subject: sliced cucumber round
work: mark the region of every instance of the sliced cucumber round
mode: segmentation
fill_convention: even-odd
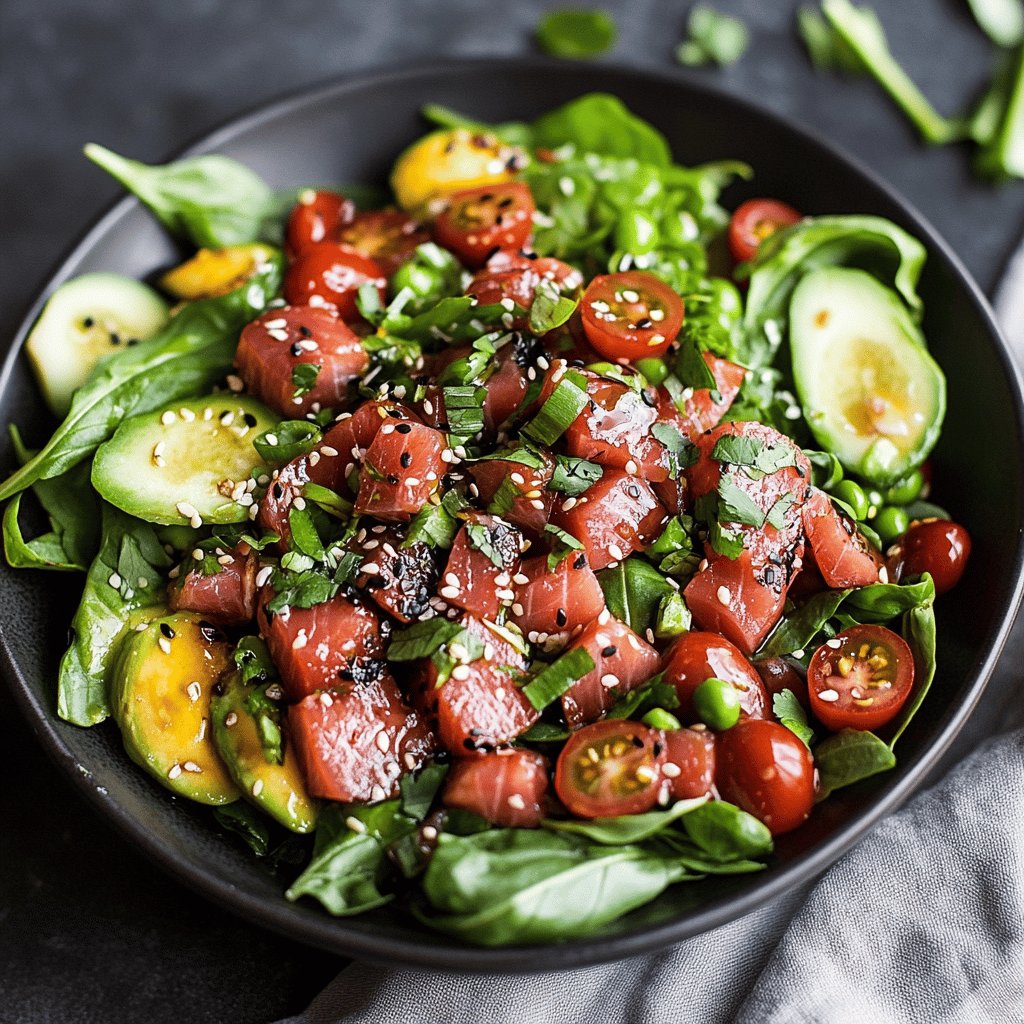
[[[252,444],[254,439],[277,424],[279,418],[259,402],[240,395],[213,395],[179,402],[123,421],[111,438],[97,449],[92,471],[92,485],[106,501],[143,520],[164,525],[241,522],[247,519],[254,498],[245,488],[253,470],[265,465]]]
[[[53,292],[27,339],[25,347],[48,405],[56,415],[63,417],[70,407],[73,392],[84,383],[100,358],[151,336],[165,324],[168,318],[168,304],[151,288],[135,280],[111,273],[90,273],[68,281]]]
[[[880,486],[904,477],[927,457],[939,437],[946,404],[945,376],[927,351],[922,334],[898,296],[865,271],[831,267],[806,274],[793,293],[790,306],[790,333],[794,380],[807,422],[819,445],[834,453],[844,466]]]

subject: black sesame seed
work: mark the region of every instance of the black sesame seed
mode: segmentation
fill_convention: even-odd
[[[468,738],[463,741],[463,746],[468,750],[477,750],[476,744],[473,739]]]
[[[573,569],[579,570],[585,567],[587,563],[587,561],[585,553],[580,553],[577,557],[573,564]]]
[[[176,634],[172,627],[165,622],[160,624],[160,630],[163,636],[168,639],[174,639]]]
[[[298,343],[293,343],[290,347],[290,354],[294,357],[299,357],[302,353],[302,349]]]
[[[403,468],[407,468],[411,465],[412,459],[412,455],[408,452],[403,452],[400,457],[400,462]]]
[[[304,338],[308,338],[312,337],[312,331],[307,327],[301,324],[298,329],[300,336]]]
[[[276,500],[280,500],[283,496],[283,489],[280,483],[274,483],[272,490],[272,495]]]
[[[86,329],[92,328],[95,324],[95,320],[91,317],[85,317],[82,322],[83,327]]]
[[[567,611],[563,608],[558,608],[556,614],[556,622],[559,627],[564,627],[567,622]]]
[[[648,317],[644,317],[636,322],[636,327],[639,329],[649,329],[652,325],[652,321]]]
[[[607,658],[614,656],[617,652],[617,647],[614,645],[610,645],[602,649],[601,653],[602,657]]]
[[[243,418],[246,425],[251,428],[257,426],[257,419],[253,414],[249,413],[245,413]]]
[[[406,423],[401,423],[396,426],[396,432],[402,434],[406,434],[410,433],[412,428],[410,424]]]
[[[632,740],[633,745],[638,748],[642,748],[644,745],[644,741],[640,737],[634,736]]]
[[[655,742],[653,749],[654,756],[657,757],[661,754],[663,747],[662,742]]]
[[[397,485],[399,481],[397,474],[388,474],[386,479],[389,484],[393,485]]]

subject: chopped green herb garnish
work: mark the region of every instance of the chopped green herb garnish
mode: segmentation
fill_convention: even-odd
[[[291,378],[294,387],[293,398],[299,398],[311,392],[315,385],[322,367],[314,363],[299,363],[292,367]]]
[[[569,371],[561,379],[534,418],[522,428],[522,432],[538,444],[550,446],[557,440],[581,413],[589,400],[586,388],[586,382],[582,375]]]
[[[589,652],[583,647],[572,649],[546,667],[523,688],[523,692],[534,708],[540,711],[559,698],[579,680],[595,669],[595,664]]]

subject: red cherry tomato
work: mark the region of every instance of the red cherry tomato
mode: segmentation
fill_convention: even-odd
[[[907,643],[895,633],[879,625],[858,625],[843,631],[816,651],[809,664],[807,681],[810,707],[814,715],[828,728],[835,731],[845,728],[873,730],[886,724],[896,716],[910,695],[914,678],[913,655]]]
[[[728,240],[731,253],[737,263],[749,261],[754,258],[761,242],[782,228],[795,223],[801,219],[801,215],[796,209],[778,200],[758,198],[749,200],[740,205],[733,214],[728,228]]]
[[[971,538],[966,528],[952,521],[933,519],[914,522],[889,553],[889,573],[898,579],[923,573],[930,573],[934,581],[937,594],[942,594],[953,588],[961,578],[971,551]]]
[[[338,241],[377,263],[387,275],[391,275],[414,255],[417,246],[429,241],[429,234],[416,221],[399,211],[374,211],[359,214],[348,224],[340,229]]]
[[[337,241],[340,230],[355,217],[356,209],[352,201],[335,192],[307,189],[301,193],[289,216],[286,231],[287,249],[291,255],[298,256],[310,247],[322,242]]]
[[[790,690],[805,709],[808,705],[807,686],[806,681],[789,662],[779,657],[768,657],[757,660],[754,665],[771,698],[785,690]]]
[[[583,327],[590,343],[604,358],[624,364],[643,358],[662,356],[676,338],[684,319],[683,301],[665,282],[646,272],[633,271],[595,277],[586,288],[581,303]]]
[[[716,743],[716,784],[722,798],[736,805],[761,820],[775,836],[795,829],[807,819],[813,806],[815,793],[815,771],[812,757],[805,744],[784,726],[767,720],[743,719],[732,728],[717,735]]]
[[[579,817],[590,818],[640,813],[649,810],[656,802],[662,779],[661,764],[664,756],[663,741],[660,733],[640,723],[624,720],[605,719],[583,728],[569,738],[558,759],[555,775],[555,788],[560,800],[571,813]]]
[[[321,306],[335,309],[343,319],[350,320],[357,316],[356,298],[359,288],[368,283],[376,284],[383,303],[386,298],[386,274],[378,263],[341,244],[325,242],[309,246],[290,266],[285,276],[283,291],[288,304]]]
[[[435,235],[439,244],[453,251],[469,266],[481,267],[497,249],[518,249],[524,246],[532,231],[532,218],[536,208],[528,185],[521,182],[511,182],[504,184],[483,186],[457,192],[450,196],[444,209],[439,215],[434,225]]]
[[[715,763],[715,735],[711,730],[701,727],[697,729],[686,728],[664,732],[665,761],[662,767],[662,773],[666,781],[670,795],[673,800],[691,799],[711,793],[714,779]]]

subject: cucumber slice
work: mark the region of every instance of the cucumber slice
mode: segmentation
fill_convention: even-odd
[[[165,324],[168,318],[168,305],[153,289],[135,280],[111,273],[90,273],[66,282],[53,292],[26,341],[26,350],[48,405],[57,416],[63,417],[69,409],[73,392],[84,383],[100,358],[151,336]]]
[[[140,519],[163,525],[242,522],[248,518],[253,496],[240,490],[256,468],[266,466],[251,442],[278,423],[278,416],[253,399],[237,395],[213,395],[174,403],[158,410],[124,420],[111,438],[97,449],[92,470],[92,484],[105,500]]]
[[[922,334],[898,296],[863,270],[831,267],[819,269],[805,276],[794,291],[790,307],[790,333],[794,381],[809,427],[820,445],[835,454],[841,463],[877,485],[885,485],[903,477],[925,460],[938,439],[945,410],[945,377],[926,349]]]

